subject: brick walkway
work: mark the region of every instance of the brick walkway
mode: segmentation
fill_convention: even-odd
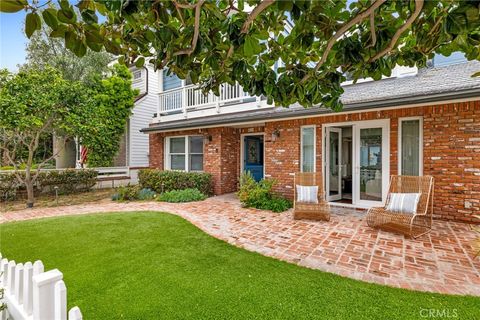
[[[367,226],[363,218],[365,212],[341,208],[336,208],[330,222],[293,221],[291,212],[280,214],[257,210],[241,208],[237,200],[231,195],[208,198],[202,202],[183,204],[174,204],[154,202],[115,203],[107,200],[90,204],[50,208],[42,208],[2,213],[0,217],[0,222],[23,220],[45,217],[101,212],[152,210],[174,213],[188,220],[209,234],[237,246],[269,256],[311,268],[318,269],[369,282],[416,290],[455,294],[467,294],[480,296],[480,258],[473,260],[472,240],[476,237],[469,225],[435,220],[433,229],[431,233],[416,240],[406,239],[400,235],[373,230]]]

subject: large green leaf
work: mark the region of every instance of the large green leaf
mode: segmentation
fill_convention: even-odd
[[[477,72],[471,75],[473,76],[470,77],[480,77],[480,71]]]
[[[23,9],[24,9],[27,4],[27,0],[3,0],[1,1],[0,2],[0,12],[11,13],[17,12]]]
[[[143,66],[145,62],[145,61],[144,57],[140,57],[135,61],[135,66],[138,68],[144,67]]]
[[[35,12],[29,12],[26,17],[25,28],[25,32],[28,38],[30,38],[37,29],[38,31],[41,27],[41,20],[39,15]]]
[[[247,58],[252,56],[256,54],[259,54],[262,50],[262,48],[260,44],[259,45],[259,40],[254,38],[250,36],[246,36],[245,38],[244,49],[244,54]]]
[[[55,30],[58,26],[58,22],[56,14],[57,14],[56,10],[52,8],[48,8],[42,12],[43,19],[47,25],[51,28]]]

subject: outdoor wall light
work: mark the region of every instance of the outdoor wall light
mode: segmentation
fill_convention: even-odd
[[[211,135],[205,135],[204,138],[204,142],[207,143],[211,142],[213,138],[212,137]]]
[[[272,132],[272,141],[274,141],[280,137],[280,132],[278,128],[276,129]]]

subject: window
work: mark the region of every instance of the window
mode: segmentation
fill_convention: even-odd
[[[203,171],[203,136],[182,136],[180,137],[166,137],[166,169],[169,170],[198,171]]]
[[[406,175],[417,176],[422,175],[423,163],[423,132],[422,134],[423,124],[422,119],[417,117],[418,118],[403,118],[399,119],[399,173],[402,175]]]
[[[315,170],[315,126],[302,126],[301,129],[301,172],[314,172]]]
[[[133,81],[140,81],[142,77],[142,70],[137,70],[133,71]]]

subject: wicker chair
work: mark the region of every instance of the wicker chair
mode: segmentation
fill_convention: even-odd
[[[389,190],[387,197],[385,207],[374,207],[369,210],[366,218],[368,226],[394,232],[399,232],[411,237],[416,238],[427,233],[431,230],[433,213],[433,196],[434,182],[432,176],[391,176]],[[391,197],[391,193],[420,193],[420,198],[417,207],[416,214],[412,214],[388,211],[387,208]]]
[[[294,219],[322,220],[326,221],[330,221],[330,206],[325,200],[322,181],[320,173],[307,173],[301,172],[295,174],[294,181]],[[297,192],[296,187],[297,185],[306,186],[318,186],[318,203],[313,203],[297,202]]]

